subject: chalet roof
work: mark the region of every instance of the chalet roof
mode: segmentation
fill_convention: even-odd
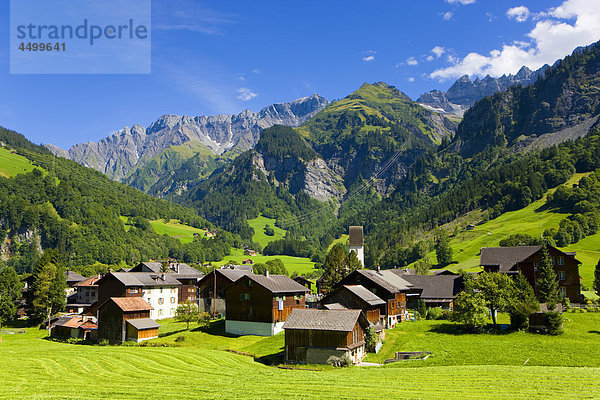
[[[393,270],[379,270],[381,271],[369,270],[364,269],[362,270],[357,270],[356,272],[367,279],[380,286],[386,290],[391,293],[396,293],[400,292],[407,291],[412,287],[412,284],[407,281],[393,272]]]
[[[102,276],[100,275],[94,275],[94,276],[87,278],[84,280],[74,285],[74,286],[79,287],[88,287],[97,286],[96,282],[102,278]]]
[[[66,270],[65,272],[65,276],[67,283],[81,282],[82,281],[86,279],[86,278],[79,274],[75,272],[70,270]]]
[[[243,271],[252,272],[253,270],[251,265],[241,265],[230,264],[223,266],[219,269],[222,270],[234,270]]]
[[[284,293],[305,292],[309,291],[306,287],[297,282],[285,275],[271,275],[267,276],[263,275],[248,275],[248,278],[252,280],[260,285],[264,287],[268,290],[273,293]]]
[[[129,319],[128,318],[127,323],[131,325],[138,330],[156,329],[160,327],[161,325],[157,323],[157,322],[150,318],[142,318],[140,319]]]
[[[344,285],[345,288],[364,301],[370,305],[374,306],[386,304],[386,302],[370,291],[361,285]]]
[[[456,296],[462,289],[463,278],[459,275],[410,275],[402,277],[413,284],[413,288],[422,290],[420,297],[424,300],[445,299],[454,299]]]
[[[308,309],[294,308],[283,325],[284,329],[320,330],[323,331],[337,331],[348,332],[352,331],[362,312],[361,310],[326,310]]]
[[[352,246],[363,246],[364,244],[363,226],[350,226],[349,229],[349,245]]]
[[[500,272],[517,272],[516,264],[521,261],[522,261],[536,253],[541,249],[541,246],[513,246],[509,247],[485,247],[481,249],[480,266],[498,266]]]
[[[177,286],[182,284],[173,276],[166,273],[162,274],[143,272],[113,272],[106,276],[112,275],[124,285],[127,286],[145,286],[149,287],[156,286]]]
[[[167,265],[165,273],[170,274],[180,279],[188,279],[201,278],[205,275],[202,272],[184,263],[171,263]],[[128,272],[152,272],[158,274],[162,273],[163,268],[163,264],[159,262],[142,262]]]
[[[347,309],[342,304],[338,303],[331,303],[329,304],[324,304],[323,308],[324,307],[329,310],[338,310]]]
[[[54,326],[77,329],[83,325],[86,325],[86,328],[91,329],[96,329],[98,325],[88,320],[84,320],[81,316],[77,315],[73,316],[70,316],[65,316],[61,317],[53,323]]]
[[[149,304],[141,297],[112,297],[99,307],[101,307],[109,301],[113,301],[121,310],[126,312],[137,311],[147,311],[155,309]]]

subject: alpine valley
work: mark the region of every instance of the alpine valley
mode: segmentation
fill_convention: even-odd
[[[467,224],[482,224],[525,209],[530,222],[551,215],[541,234],[560,247],[571,246],[588,237],[596,237],[600,224],[600,135],[597,128],[600,115],[600,44],[594,44],[535,72],[524,67],[514,75],[472,81],[467,77],[460,78],[447,92],[431,91],[414,101],[396,88],[383,82],[365,84],[347,96],[331,103],[317,95],[267,107],[257,113],[196,117],[165,115],[146,128],[134,124],[97,143],[78,144],[67,151],[51,145],[37,147],[15,133],[5,133],[3,141],[17,150],[25,162],[42,169],[0,180],[19,195],[18,206],[33,213],[31,218],[20,217],[9,207],[0,208],[5,257],[19,257],[18,246],[11,250],[11,242],[29,243],[26,237],[40,237],[34,244],[40,248],[70,245],[80,230],[89,229],[100,238],[119,228],[124,241],[152,240],[161,245],[161,255],[182,255],[191,262],[213,260],[229,254],[229,248],[241,247],[243,242],[268,254],[310,258],[321,264],[329,246],[346,232],[349,225],[365,226],[367,266],[404,266],[431,257],[434,231],[442,226],[457,249],[470,239],[461,234]],[[174,218],[200,229],[220,227],[222,249],[198,240],[183,246],[153,232],[144,221]],[[84,262],[127,263],[155,253],[137,254],[129,244],[110,252],[110,259],[96,245]],[[279,239],[268,241],[265,247],[253,241],[257,232],[247,222],[269,218],[282,232]],[[101,209],[107,224],[96,224],[86,202],[97,196],[94,203]],[[50,240],[55,224],[64,224],[65,243]],[[78,205],[78,213],[60,204],[63,197]],[[148,207],[137,210],[130,201],[116,200],[122,195]],[[19,190],[24,184],[37,185],[44,191]],[[520,233],[517,222],[510,233]],[[102,196],[94,186],[105,188]]]

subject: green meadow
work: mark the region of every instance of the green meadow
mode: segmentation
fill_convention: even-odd
[[[18,174],[22,173],[31,172],[35,167],[28,159],[20,155],[11,153],[11,151],[3,147],[0,147],[0,176],[7,177],[12,177]]]
[[[537,237],[547,228],[558,228],[560,221],[569,215],[546,207],[546,196],[544,198],[533,202],[526,207],[516,211],[507,212],[494,219],[478,225],[472,231],[463,230],[450,239],[450,244],[453,250],[455,264],[451,264],[448,269],[456,271],[460,269],[471,271],[479,270],[480,248],[498,246],[500,241],[516,233],[522,233]],[[594,268],[600,258],[600,232],[562,249],[562,250],[578,252],[576,258],[581,261],[580,272],[585,286],[591,287]],[[478,213],[476,212],[463,218],[464,225],[473,222],[477,222]],[[577,181],[586,174],[576,174],[565,184],[570,185]],[[430,252],[430,258],[435,261],[435,252]]]
[[[149,220],[150,224],[155,233],[162,235],[166,234],[167,235],[180,240],[180,242],[184,244],[193,242],[194,234],[197,234],[203,237],[206,235],[206,230],[195,228],[187,225],[181,224],[179,220],[173,220],[166,222],[163,220]],[[123,216],[119,216],[125,225],[125,230],[129,230],[130,227],[127,223],[129,217]]]
[[[275,259],[280,259],[284,264],[287,270],[290,275],[295,272],[299,275],[303,275],[315,271],[314,264],[309,258],[295,257],[282,255],[268,256],[261,255],[251,256],[244,255],[244,250],[240,249],[232,249],[231,255],[226,257],[221,261],[211,264],[219,266],[224,265],[233,261],[238,264],[241,264],[244,259],[251,259],[255,263],[265,263],[270,260]]]
[[[150,399],[280,399],[284,398],[321,399],[337,398],[344,399],[508,399],[594,399],[600,392],[600,355],[598,349],[600,314],[583,314],[566,314],[565,334],[559,337],[547,337],[522,333],[490,335],[461,335],[438,328],[450,324],[446,322],[426,321],[399,324],[394,330],[389,330],[380,357],[386,357],[397,350],[429,350],[433,353],[426,361],[405,361],[378,367],[282,369],[259,362],[283,348],[283,334],[268,338],[251,336],[231,337],[222,333],[222,327],[214,326],[207,332],[184,331],[186,325],[162,320],[161,337],[152,342],[176,347],[96,346],[60,343],[44,340],[44,330],[30,329],[23,335],[3,335],[0,344],[0,399]],[[368,356],[372,362],[380,356]]]
[[[254,229],[254,234],[252,238],[253,242],[257,243],[264,248],[269,242],[277,240],[284,238],[286,231],[280,228],[275,226],[276,219],[271,219],[261,216],[254,219],[246,221],[250,227]],[[274,236],[269,236],[265,234],[264,228],[266,224],[270,225],[274,231]]]

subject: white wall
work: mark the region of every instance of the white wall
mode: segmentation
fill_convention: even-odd
[[[171,286],[166,286],[164,287],[146,287],[143,292],[143,297],[154,309],[150,311],[150,318],[157,320],[158,319],[170,318],[174,317],[178,304],[178,286],[169,287]],[[162,298],[162,304],[160,303]]]
[[[349,250],[352,251],[354,251],[356,253],[357,257],[363,266],[364,267],[365,266],[364,257],[364,246],[350,246]]]

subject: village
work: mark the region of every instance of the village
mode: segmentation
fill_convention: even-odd
[[[315,281],[298,275],[293,279],[285,275],[253,273],[251,258],[241,265],[225,265],[206,274],[184,263],[172,262],[142,262],[134,267],[87,278],[67,270],[67,312],[47,320],[52,338],[59,340],[79,339],[95,343],[121,344],[127,342],[137,343],[159,338],[160,320],[176,317],[187,310],[194,309],[215,319],[224,319],[226,334],[240,336],[245,335],[272,336],[284,331],[285,339],[283,362],[294,364],[360,364],[368,352],[377,352],[385,339],[387,330],[417,318],[420,308],[448,313],[454,309],[457,296],[465,290],[465,278],[478,273],[463,274],[443,269],[434,270],[429,275],[417,275],[414,269],[401,268],[383,269],[364,269],[364,238],[362,226],[350,226],[349,231],[349,250],[355,253],[363,268],[351,272],[332,285],[321,277]],[[545,250],[550,256],[560,296],[573,306],[581,301],[579,263],[574,252],[564,252],[551,246],[516,246],[482,248],[479,264],[482,272],[503,274],[513,278],[521,274],[538,295],[539,270]],[[529,324],[544,329],[541,316],[548,308],[544,304],[529,314]],[[396,358],[411,357],[412,353],[397,349]],[[249,258],[257,253],[247,250]],[[28,288],[28,278],[25,282],[25,292]],[[559,303],[555,310],[563,310]]]

